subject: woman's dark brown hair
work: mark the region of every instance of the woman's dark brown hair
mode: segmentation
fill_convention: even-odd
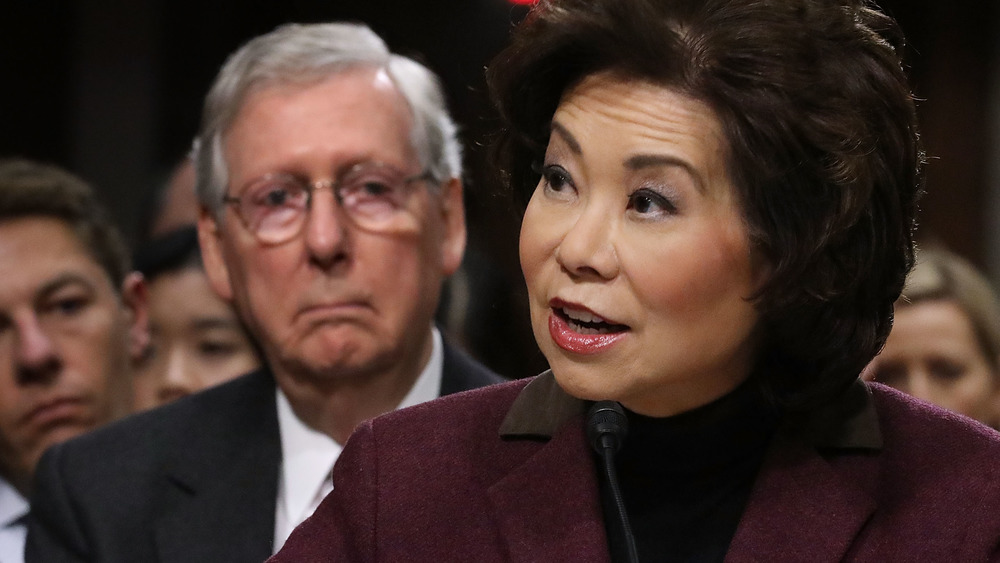
[[[584,77],[604,70],[663,86],[707,103],[722,122],[728,143],[727,166],[739,198],[754,252],[770,267],[770,275],[754,299],[760,313],[766,341],[754,376],[776,402],[791,408],[805,408],[842,391],[881,348],[891,328],[892,307],[913,261],[913,231],[916,200],[922,188],[922,157],[913,102],[901,62],[902,37],[894,21],[863,0],[542,0],[516,29],[510,46],[497,56],[488,69],[489,84],[505,128],[495,148],[496,165],[523,205],[538,180],[530,165],[544,155],[551,119],[562,95]]]

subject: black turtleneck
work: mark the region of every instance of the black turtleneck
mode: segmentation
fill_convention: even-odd
[[[651,418],[628,411],[629,433],[615,460],[625,505],[636,540],[639,557],[641,562],[717,562],[723,560],[738,524],[769,441],[777,425],[778,416],[759,394],[755,385],[747,382],[726,395],[697,409],[667,418]],[[605,522],[613,561],[628,561],[620,526],[600,459],[595,456],[601,483]]]

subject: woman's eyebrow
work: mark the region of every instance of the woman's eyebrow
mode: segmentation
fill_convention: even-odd
[[[569,147],[572,152],[579,155],[583,153],[581,145],[569,131],[557,121],[553,120],[551,124],[551,131],[559,135]]]
[[[703,193],[705,192],[705,182],[694,166],[684,159],[672,155],[662,154],[639,154],[627,158],[624,163],[626,168],[634,171],[646,168],[652,168],[666,166],[670,166],[679,167],[685,170],[693,179],[698,190]]]

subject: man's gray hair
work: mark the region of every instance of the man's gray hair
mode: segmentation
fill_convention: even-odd
[[[411,109],[413,122],[410,138],[424,168],[438,183],[462,176],[461,146],[457,137],[457,128],[447,111],[444,94],[439,80],[433,72],[412,59],[391,53],[382,39],[366,26],[358,24],[328,23],[324,24],[287,24],[251,40],[230,56],[222,67],[205,100],[200,131],[194,142],[193,153],[197,171],[197,194],[202,205],[217,214],[228,183],[228,172],[223,155],[222,137],[233,123],[247,97],[254,92],[275,85],[299,84],[307,86],[350,69],[364,67],[384,69]]]

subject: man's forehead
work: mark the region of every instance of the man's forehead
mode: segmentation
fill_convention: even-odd
[[[372,82],[373,87],[378,89],[397,90],[395,83],[393,82],[386,69],[382,68],[378,68]]]
[[[397,101],[408,108],[405,98],[385,67],[363,64],[359,64],[342,68],[332,69],[326,72],[300,77],[262,80],[252,85],[243,96],[236,100],[236,106],[233,110],[233,118],[229,123],[228,129],[232,128],[249,107],[265,97],[292,98],[304,92],[326,84],[345,85],[363,91],[367,89],[376,92],[398,96]],[[330,98],[330,103],[336,103],[338,99]]]
[[[0,221],[0,267],[5,273],[0,279],[0,307],[9,306],[13,300],[35,300],[69,285],[79,285],[95,290],[105,286],[115,290],[105,271],[69,226],[59,219],[41,216]]]
[[[288,166],[291,159],[324,150],[341,161],[337,166],[345,166],[368,160],[384,161],[400,168],[406,168],[411,160],[420,161],[412,139],[413,115],[410,105],[384,68],[364,67],[345,70],[320,80],[301,83],[280,83],[259,88],[244,100],[238,113],[223,136],[222,152],[232,179],[241,176],[245,179],[269,172],[275,166]]]

